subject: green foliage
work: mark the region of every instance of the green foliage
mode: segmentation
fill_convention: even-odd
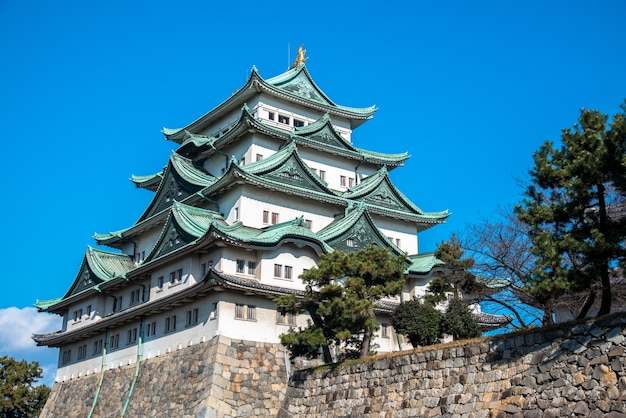
[[[475,275],[469,271],[474,266],[474,262],[473,258],[464,258],[464,252],[461,246],[461,242],[454,233],[449,240],[439,243],[434,255],[440,260],[444,262],[447,272],[444,277],[437,277],[430,281],[428,288],[428,293],[425,297],[426,301],[435,305],[448,299],[447,298],[447,293],[453,292],[456,296],[459,289],[468,292],[475,292],[483,288],[478,282]]]
[[[396,295],[401,291],[404,281],[405,257],[394,256],[387,250],[372,245],[358,252],[348,253],[337,251],[321,256],[318,267],[306,271],[301,277],[308,290],[306,295],[301,299],[289,296],[278,297],[275,302],[283,312],[299,313],[305,311],[309,313],[313,325],[320,330],[326,342],[322,347],[324,354],[324,361],[330,361],[330,352],[327,347],[332,344],[348,351],[356,350],[361,358],[371,355],[371,342],[374,333],[379,327],[374,314],[374,306],[381,298]],[[303,332],[293,330],[288,334],[299,334]],[[299,342],[307,344],[307,339],[302,338]],[[292,341],[293,335],[288,337],[286,341]]]
[[[391,318],[391,323],[395,330],[399,333],[406,336],[414,347],[429,345],[439,342],[442,335],[442,315],[432,304],[423,302],[419,300],[411,300],[413,301],[404,302],[399,305],[394,312]]]
[[[281,342],[290,352],[291,359],[298,357],[315,358],[319,357],[323,351],[322,347],[328,345],[327,341],[321,329],[317,327],[309,321],[307,328],[299,328],[297,331],[293,330],[280,336]]]
[[[35,417],[39,415],[45,404],[50,392],[50,388],[45,385],[34,385],[42,376],[42,370],[37,362],[28,363],[26,360],[17,361],[12,357],[4,356],[0,358],[0,417],[22,418],[23,417]]]
[[[473,338],[481,335],[481,331],[477,321],[468,306],[466,302],[459,298],[452,298],[449,302],[442,323],[442,328],[444,333],[452,336],[454,340]]]
[[[626,167],[624,163],[626,147],[626,115],[622,113],[614,116],[613,122],[608,126],[608,116],[592,110],[582,110],[578,124],[571,129],[563,129],[561,139],[562,145],[558,147],[548,140],[534,154],[534,166],[530,172],[531,182],[525,193],[526,198],[515,209],[520,220],[529,226],[529,233],[536,262],[527,290],[541,302],[548,303],[555,300],[565,293],[587,291],[591,297],[588,301],[593,302],[593,289],[598,283],[602,290],[600,315],[610,312],[611,296],[609,269],[625,260],[626,218],[623,213],[624,191],[626,187]],[[580,316],[584,316],[591,302],[580,311]],[[624,104],[621,110],[626,111]]]

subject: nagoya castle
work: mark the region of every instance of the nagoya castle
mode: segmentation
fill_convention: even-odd
[[[265,80],[254,66],[246,83],[223,102],[183,128],[163,130],[164,136],[177,145],[160,173],[130,178],[135,185],[155,193],[150,203],[134,224],[114,232],[94,234],[98,248],[89,247],[67,292],[57,299],[37,301],[38,310],[63,316],[62,330],[33,337],[38,345],[60,348],[56,385],[92,376],[102,380],[106,370],[128,367],[195,346],[206,345],[216,338],[279,345],[279,336],[291,327],[306,327],[307,315],[280,315],[273,300],[283,294],[303,295],[305,287],[299,278],[303,271],[315,267],[319,257],[334,250],[357,251],[373,243],[409,257],[402,300],[422,296],[431,277],[442,273],[442,263],[431,254],[418,254],[417,233],[445,222],[449,211],[425,212],[394,186],[388,174],[409,159],[408,153],[387,153],[359,148],[355,129],[375,115],[376,107],[352,107],[336,104],[313,80],[305,64],[305,52],[301,47],[294,65],[282,74]],[[410,348],[410,344],[397,336],[389,324],[390,315],[401,299],[383,299],[376,312],[382,326],[374,341],[380,353]],[[485,328],[498,323],[497,317],[479,313],[479,318]]]

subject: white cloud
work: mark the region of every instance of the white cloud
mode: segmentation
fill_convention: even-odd
[[[12,307],[0,309],[0,355],[8,355],[16,357],[16,352],[33,351],[37,349],[36,343],[32,339],[32,334],[38,333],[39,334],[55,331],[60,329],[62,321],[61,317],[54,315],[43,313],[39,313],[36,308],[28,307],[22,308]]]

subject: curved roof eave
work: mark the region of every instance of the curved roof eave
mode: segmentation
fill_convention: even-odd
[[[279,98],[311,108],[318,110],[324,113],[329,113],[350,120],[352,129],[357,127],[367,120],[372,118],[374,114],[377,110],[376,106],[372,106],[363,108],[356,108],[336,105],[316,86],[308,74],[306,67],[304,70],[311,82],[318,90],[332,105],[326,105],[301,97],[275,86],[261,77],[254,66],[247,82],[231,96],[208,112],[189,124],[182,128],[175,129],[163,128],[162,132],[168,140],[181,144],[185,138],[185,131],[193,132],[201,128],[213,119],[230,110],[245,103],[250,97],[263,92]]]

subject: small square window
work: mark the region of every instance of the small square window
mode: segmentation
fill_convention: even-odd
[[[256,262],[252,261],[248,261],[247,264],[247,274],[249,275],[253,275],[255,274],[256,266]]]
[[[85,359],[86,357],[87,349],[87,345],[83,345],[78,347],[78,355],[77,359],[80,360]]]
[[[346,176],[342,176],[344,175],[340,176],[340,186],[345,187],[346,185]]]
[[[218,302],[214,302],[213,304],[212,302],[212,308],[209,318],[213,320],[218,318],[218,306],[219,308]]]
[[[110,349],[117,349],[119,346],[119,334],[115,334],[110,337],[109,346]]]
[[[323,170],[319,170],[319,176],[322,180],[326,180],[326,172]]]
[[[176,315],[169,317],[168,316],[165,320],[165,327],[164,329],[165,333],[172,332],[176,330]]]
[[[294,118],[293,123],[294,127],[303,127],[304,125],[304,121]]]
[[[101,353],[102,351],[102,339],[100,339],[95,341],[94,340],[92,356],[93,355],[97,355]]]
[[[135,343],[137,340],[137,328],[134,328],[127,331],[127,345]]]
[[[236,272],[242,274],[244,273],[245,260],[239,259],[237,259],[236,262]]]
[[[348,187],[353,187],[354,185],[354,178],[348,178]]]
[[[158,289],[162,289],[163,288],[164,278],[163,276],[159,276],[157,280],[157,287]]]
[[[62,364],[66,364],[70,362],[71,360],[71,350],[64,350],[62,356]]]
[[[290,118],[286,116],[278,114],[278,122],[281,123],[289,125],[290,121]]]
[[[187,311],[186,314],[186,326],[190,326],[194,325],[198,323],[198,308],[195,308],[195,309]]]
[[[292,279],[293,269],[293,267],[291,266],[285,266],[284,269],[284,278],[287,279]]]
[[[384,338],[389,338],[389,328],[390,328],[388,324],[381,324],[381,337]]]
[[[263,211],[262,220],[263,224],[268,224],[269,222],[269,211],[265,211],[265,210]]]
[[[256,154],[256,161],[259,161],[263,160],[263,155],[261,154]]]
[[[312,220],[308,219],[305,219],[305,223],[308,229],[311,229],[312,227]]]
[[[280,264],[274,264],[274,277],[282,277],[282,265]]]
[[[154,336],[156,333],[156,321],[153,321],[153,322],[146,324],[146,336],[149,337]]]
[[[275,120],[275,113],[273,112],[268,112],[268,119],[271,120]]]
[[[272,223],[273,225],[279,223],[279,214],[274,212],[272,212]]]

